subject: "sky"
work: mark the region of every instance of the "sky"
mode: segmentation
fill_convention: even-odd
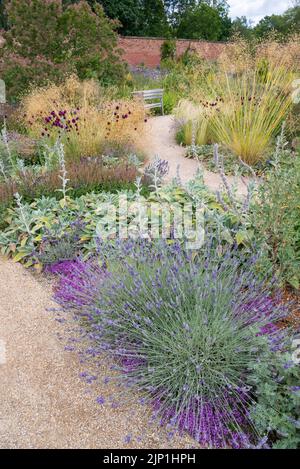
[[[256,24],[260,19],[267,15],[276,14],[280,14],[289,8],[292,4],[291,0],[228,0],[230,7],[230,15],[233,19],[238,16],[246,16],[250,19]]]

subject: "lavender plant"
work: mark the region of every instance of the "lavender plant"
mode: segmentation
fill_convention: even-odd
[[[68,231],[62,227],[56,224],[54,228],[45,233],[43,237],[43,241],[38,254],[37,257],[41,264],[47,266],[67,261],[73,261],[77,256],[79,252],[79,242],[83,232],[84,225],[80,219],[69,223]]]
[[[254,258],[246,264],[237,251],[229,252],[222,258],[218,257],[218,251],[209,247],[196,257],[182,248],[177,242],[170,244],[164,241],[131,240],[117,241],[112,245],[100,244],[100,263],[104,268],[95,270],[93,265],[73,270],[71,282],[69,276],[62,277],[56,293],[56,300],[64,307],[89,320],[91,335],[97,349],[115,359],[125,389],[131,397],[133,387],[153,409],[154,417],[174,428],[189,432],[198,442],[209,447],[250,447],[257,445],[266,446],[268,438],[256,426],[248,410],[256,400],[255,373],[255,363],[268,363],[270,356],[287,345],[288,333],[276,327],[275,323],[284,317],[286,312],[271,295],[269,286],[254,279],[253,272]]]

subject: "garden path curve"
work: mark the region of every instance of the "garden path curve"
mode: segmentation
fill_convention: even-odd
[[[145,408],[113,408],[105,402],[102,406],[96,402],[97,395],[106,396],[103,382],[102,368],[97,369],[100,380],[89,387],[78,375],[83,370],[77,352],[64,351],[64,344],[59,338],[65,326],[54,320],[56,314],[48,309],[56,306],[51,299],[51,283],[42,277],[37,277],[20,265],[4,259],[0,256],[0,439],[0,448],[166,448],[187,447],[187,439],[177,437],[170,442],[162,429],[147,426],[145,418]],[[141,443],[134,440],[128,442],[126,437],[134,430],[141,434],[147,430]]]
[[[165,116],[153,117],[149,119],[146,125],[145,136],[142,146],[145,153],[149,161],[152,161],[157,154],[161,159],[168,161],[170,169],[166,181],[170,180],[176,176],[177,168],[179,164],[179,173],[182,181],[186,182],[194,177],[199,166],[197,161],[185,157],[185,148],[177,144],[175,139],[176,129],[175,120],[173,116]],[[221,183],[221,179],[220,175],[204,169],[204,179],[205,183],[210,189],[214,191],[218,190]],[[247,178],[241,178],[238,182],[237,194],[244,195],[247,193],[246,182]],[[227,180],[233,184],[234,178],[229,176]]]

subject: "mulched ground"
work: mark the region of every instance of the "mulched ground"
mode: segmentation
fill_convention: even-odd
[[[300,332],[300,291],[290,290],[292,289],[286,289],[283,293],[283,301],[288,304],[291,311],[290,315],[288,317],[285,322],[286,326],[292,324],[295,329]]]

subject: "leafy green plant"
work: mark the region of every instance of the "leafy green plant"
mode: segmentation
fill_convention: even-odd
[[[271,159],[263,162],[259,162],[250,168],[242,162],[236,158],[236,156],[229,150],[225,147],[220,145],[220,151],[223,157],[223,161],[224,171],[226,175],[234,175],[236,174],[244,176],[252,176],[254,171],[258,174],[262,174],[263,172],[272,168],[272,164],[273,164]],[[198,145],[187,147],[186,158],[195,158],[199,161],[203,163],[208,170],[214,172],[218,172],[214,159],[214,145]]]
[[[97,248],[95,237],[97,225],[105,228],[110,226],[114,215],[112,210],[107,211],[107,204],[111,204],[118,208],[120,195],[126,196],[129,203],[134,203],[142,196],[147,204],[155,202],[162,209],[165,203],[169,206],[172,214],[172,206],[178,204],[190,203],[194,207],[199,203],[203,203],[207,226],[225,246],[235,244],[235,237],[238,232],[237,223],[237,217],[233,212],[223,209],[216,196],[208,191],[203,182],[201,174],[194,180],[189,182],[184,189],[178,180],[152,191],[149,195],[149,189],[139,186],[139,189],[131,187],[118,193],[103,192],[86,194],[76,198],[72,198],[72,191],[69,191],[66,202],[62,205],[58,199],[43,196],[28,203],[22,203],[22,211],[26,216],[27,230],[24,225],[24,220],[19,207],[10,207],[4,213],[3,228],[0,234],[0,245],[2,254],[29,265],[37,263],[35,253],[39,252],[44,235],[56,225],[60,226],[68,232],[71,223],[78,219],[82,220],[84,227],[80,241],[81,250],[85,256],[90,256]],[[130,211],[126,221],[129,225],[134,216]],[[172,218],[164,228],[172,230]],[[160,228],[162,221],[161,216],[158,221]],[[72,174],[68,171],[68,177]]]
[[[252,368],[256,377],[253,383],[255,385],[257,394],[257,402],[253,404],[250,410],[251,417],[260,431],[267,435],[269,439],[273,442],[273,448],[278,449],[299,449],[300,445],[300,369],[299,364],[294,363],[291,359],[291,352],[284,353],[275,353],[270,358],[269,363],[259,363],[253,364]]]
[[[167,39],[162,43],[161,48],[161,59],[162,61],[167,60],[169,59],[174,60],[176,55],[176,40],[172,39]]]
[[[84,226],[79,219],[70,224],[69,231],[62,230],[62,227],[58,225],[54,225],[50,230],[45,232],[37,256],[38,261],[44,266],[53,264],[64,261],[69,261],[75,259],[80,249],[79,242]]]
[[[299,288],[300,284],[300,171],[300,154],[293,155],[287,148],[283,131],[278,140],[273,162],[273,169],[266,174],[262,183],[259,187],[257,196],[254,203],[250,221],[254,231],[256,240],[262,247],[266,254],[266,259],[271,265],[283,283],[287,282],[295,288]]]

